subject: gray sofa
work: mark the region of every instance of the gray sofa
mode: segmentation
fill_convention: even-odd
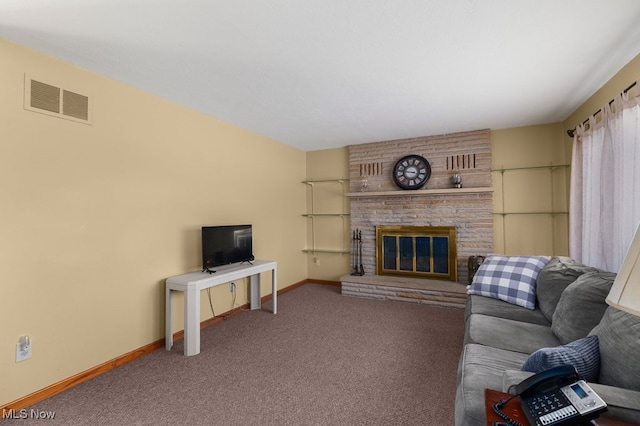
[[[604,300],[616,275],[586,266],[566,257],[552,257],[537,276],[535,309],[529,309],[494,298],[473,294],[468,297],[465,315],[465,341],[458,368],[455,404],[455,425],[460,426],[485,426],[484,389],[488,388],[513,393],[513,386],[534,373],[522,371],[523,366],[531,354],[542,348],[555,348],[591,335],[598,336],[600,367],[596,380],[589,383],[608,405],[608,411],[602,415],[640,424],[640,318],[608,306]]]

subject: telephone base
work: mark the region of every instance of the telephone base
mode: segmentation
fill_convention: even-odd
[[[524,412],[531,425],[540,426],[552,426],[556,425],[571,426],[589,425],[591,420],[597,418],[599,414],[607,410],[607,405],[584,380],[578,380],[573,383],[567,384],[561,387],[556,387],[527,397],[521,396],[521,401]]]
[[[494,426],[494,423],[506,422],[493,412],[493,405],[497,402],[507,400],[514,395],[492,389],[484,389],[486,426]],[[529,422],[522,411],[521,403],[519,398],[515,398],[508,402],[502,410],[515,420],[519,421],[523,426],[530,426]],[[636,424],[607,417],[600,417],[595,420],[591,420],[583,425],[588,426],[640,426]]]

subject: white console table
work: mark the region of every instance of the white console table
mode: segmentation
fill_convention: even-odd
[[[174,291],[184,291],[184,355],[188,356],[197,355],[200,351],[200,291],[205,289],[246,277],[250,277],[250,310],[261,309],[260,284],[260,272],[272,271],[272,282],[273,314],[277,313],[277,265],[275,261],[255,260],[251,264],[247,263],[219,266],[215,268],[216,272],[211,274],[207,272],[193,272],[168,278],[166,282],[165,307],[165,350],[170,350],[173,345],[172,316],[172,295]]]

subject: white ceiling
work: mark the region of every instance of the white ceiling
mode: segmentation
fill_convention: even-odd
[[[488,128],[496,129],[562,121],[640,52],[640,1],[630,0],[312,0],[0,0],[0,36],[9,39],[306,151],[385,140]]]

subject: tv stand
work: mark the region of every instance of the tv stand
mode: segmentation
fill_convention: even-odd
[[[261,309],[260,282],[260,274],[271,270],[272,280],[273,315],[277,313],[277,265],[275,261],[261,260],[255,260],[253,264],[235,264],[220,266],[215,275],[202,271],[189,273],[171,277],[166,280],[165,301],[165,349],[170,351],[173,344],[172,315],[172,296],[175,291],[184,291],[184,355],[189,356],[197,355],[200,351],[200,291],[209,288],[246,277],[250,277],[250,310]]]
[[[206,268],[202,270],[202,272],[206,272],[207,273],[212,274],[218,271],[210,269],[208,268]]]

